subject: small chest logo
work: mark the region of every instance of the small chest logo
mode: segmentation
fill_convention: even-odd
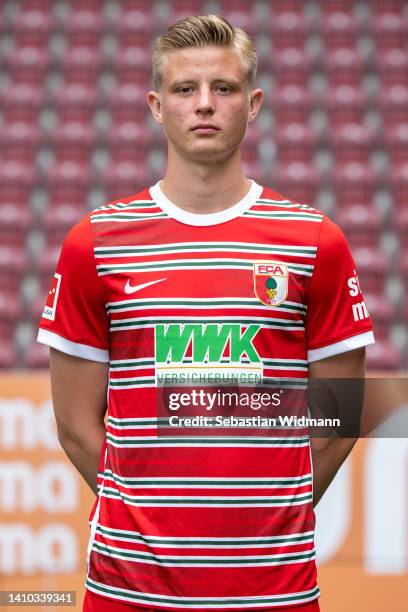
[[[265,262],[254,262],[254,292],[258,299],[264,304],[270,306],[276,306],[285,301],[288,291],[288,265],[281,262],[267,261]]]

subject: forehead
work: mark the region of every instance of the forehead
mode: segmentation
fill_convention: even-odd
[[[239,54],[235,49],[230,47],[210,46],[203,46],[179,49],[167,54],[163,57],[162,70],[163,81],[169,84],[173,81],[183,79],[200,80],[204,78],[209,80],[223,78],[245,79],[245,67],[242,59]]]

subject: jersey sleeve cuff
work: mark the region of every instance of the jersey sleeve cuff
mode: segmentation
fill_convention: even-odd
[[[375,343],[373,331],[368,331],[326,346],[320,348],[308,350],[307,355],[309,363],[323,359],[368,345]]]
[[[40,328],[37,337],[37,341],[48,346],[70,355],[98,362],[104,363],[109,362],[109,351],[107,350],[97,348],[84,344],[76,343],[66,339],[58,334],[46,329]]]

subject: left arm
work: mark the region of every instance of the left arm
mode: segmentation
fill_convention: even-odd
[[[358,438],[332,437],[334,438],[311,438],[311,450],[313,466],[313,505],[316,506],[334,478],[337,472],[351,451]],[[309,368],[309,377],[321,379],[328,378],[365,378],[365,348],[363,347],[310,363]]]

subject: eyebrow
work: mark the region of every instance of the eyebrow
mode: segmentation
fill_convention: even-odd
[[[233,86],[238,86],[242,83],[237,80],[229,78],[224,78],[220,77],[213,80],[211,84],[224,83]],[[187,78],[183,79],[180,79],[170,83],[170,87],[174,88],[188,83],[191,84],[196,84],[197,80],[193,78]]]

